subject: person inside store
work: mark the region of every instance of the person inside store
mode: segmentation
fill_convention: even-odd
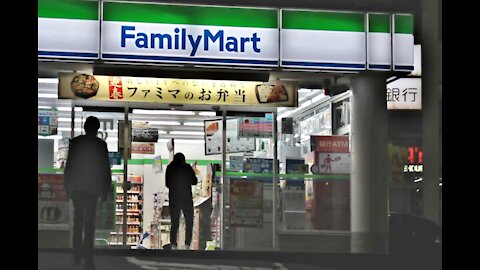
[[[192,239],[193,223],[193,203],[191,187],[192,185],[196,185],[198,181],[193,169],[186,161],[184,154],[179,152],[175,154],[171,163],[167,166],[165,178],[166,180],[166,185],[169,190],[169,210],[171,219],[170,240],[171,245],[170,246],[172,250],[178,249],[177,242],[177,235],[180,217],[180,211],[182,211],[185,219],[185,249],[189,250]]]
[[[83,258],[85,269],[95,269],[93,254],[95,227],[96,206],[99,198],[103,202],[106,200],[108,191],[111,185],[111,172],[109,160],[107,144],[101,139],[96,136],[100,125],[99,119],[93,116],[89,116],[84,124],[85,134],[76,137],[70,140],[69,149],[66,165],[64,172],[65,182],[65,188],[68,197],[72,199],[74,210],[73,241],[73,255],[75,264],[80,265]]]

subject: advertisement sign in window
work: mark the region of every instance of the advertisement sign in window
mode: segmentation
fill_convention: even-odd
[[[235,227],[263,227],[263,183],[260,181],[250,181],[232,179],[230,183],[230,226]]]
[[[138,102],[180,104],[215,105],[226,105],[245,106],[260,105],[264,107],[293,107],[297,105],[296,83],[279,81],[273,84],[257,81],[236,81],[181,79],[163,78],[129,77],[107,76],[72,73],[59,73],[59,87],[58,95],[59,99],[99,100],[118,102]]]
[[[38,224],[68,224],[69,220],[69,211],[67,194],[64,188],[64,179],[63,174],[38,174]]]

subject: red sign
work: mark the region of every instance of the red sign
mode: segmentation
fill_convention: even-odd
[[[109,91],[109,99],[123,99],[123,89],[122,84],[121,77],[108,77]]]
[[[64,179],[63,174],[38,174],[38,201],[68,201],[64,187]]]
[[[414,147],[408,147],[408,160],[410,164],[423,164],[423,151],[420,151],[418,147],[416,146]]]
[[[141,143],[137,144],[133,143],[131,147],[131,153],[136,154],[154,154],[155,152],[155,145],[152,143]]]
[[[328,153],[349,153],[349,136],[311,136],[310,142],[311,144],[311,150],[314,151]]]

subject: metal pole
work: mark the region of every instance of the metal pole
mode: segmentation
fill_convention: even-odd
[[[123,235],[122,239],[122,243],[125,248],[127,244],[127,209],[128,187],[127,183],[128,175],[128,163],[130,147],[129,140],[129,132],[128,111],[129,113],[128,106],[128,102],[125,106],[124,114],[123,137],[123,158],[124,162],[123,177],[123,210],[122,235]]]
[[[272,199],[272,208],[273,206],[272,213],[273,213],[272,218],[272,245],[274,250],[278,249],[277,228],[277,197],[278,183],[277,185],[278,179],[278,150],[277,146],[278,136],[277,131],[278,127],[277,118],[277,113],[276,108],[273,112],[273,167],[272,186],[272,190],[273,194]]]
[[[225,206],[227,186],[226,185],[230,182],[226,180],[226,136],[226,110],[223,110],[222,113],[222,168],[221,166],[222,171],[222,175],[221,194],[222,192],[221,201],[221,210],[222,208],[221,215],[221,241],[220,245],[221,249],[225,249],[226,245],[225,244],[225,230],[224,228],[227,223],[228,226],[228,214],[226,218],[224,212],[229,210]]]

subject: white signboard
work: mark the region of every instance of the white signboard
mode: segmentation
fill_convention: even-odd
[[[319,169],[319,173],[340,173],[349,174],[350,172],[351,160],[350,153],[319,153],[318,160]]]
[[[401,78],[399,79],[387,84],[387,109],[396,110],[420,110],[422,107],[421,82],[421,78]]]
[[[106,60],[110,59],[145,62],[190,63],[194,64],[201,63],[228,65],[278,66],[278,56],[279,52],[278,43],[279,36],[278,27],[278,11],[274,9],[266,9],[214,7],[184,6],[137,3],[124,3],[104,2],[103,6],[104,18],[102,22],[102,38],[101,57]]]
[[[324,69],[357,70],[365,70],[366,64],[366,46],[365,19],[365,14],[361,13],[347,12],[315,11],[301,10],[282,10],[281,41],[281,67]]]
[[[85,59],[98,59],[99,55],[100,24],[98,17],[98,1],[85,1],[46,0],[38,2],[38,58],[45,58]]]

